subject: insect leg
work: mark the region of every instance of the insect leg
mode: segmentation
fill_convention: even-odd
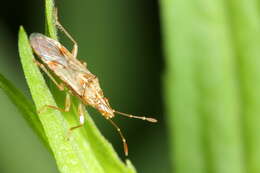
[[[64,90],[64,86],[61,82],[60,85],[48,71],[44,65],[38,61],[34,59],[34,63],[40,67],[48,76],[55,84],[62,92]]]
[[[56,7],[54,13],[56,19],[55,22],[56,22],[56,26],[63,32],[64,32],[64,33],[73,43],[73,45],[72,54],[75,59],[77,57],[78,49],[78,45],[77,43],[73,38],[68,32],[61,24],[59,21],[58,16],[58,10]]]
[[[65,107],[64,109],[51,105],[45,105],[42,107],[37,111],[39,115],[41,113],[48,108],[54,109],[59,111],[62,112],[69,112],[71,105],[70,95],[68,92],[66,95],[65,103]]]
[[[78,106],[78,113],[79,117],[80,125],[75,126],[70,128],[70,132],[71,131],[75,129],[83,126],[85,121],[84,116],[84,110],[83,105],[81,102]]]
[[[84,107],[82,106],[84,106],[81,102],[78,106],[78,110],[79,120],[80,124],[76,126],[72,127],[69,129],[67,139],[69,139],[71,135],[72,131],[83,126],[85,121],[84,114]]]

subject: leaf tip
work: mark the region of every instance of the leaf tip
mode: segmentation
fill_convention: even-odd
[[[126,159],[126,164],[129,169],[130,170],[132,171],[130,172],[136,172],[136,170],[132,163],[129,159]]]
[[[26,32],[23,26],[21,25],[20,24],[18,35],[19,33],[19,38],[20,38],[22,34],[26,34]]]
[[[20,24],[19,31],[19,32],[24,31],[24,27],[21,25]]]

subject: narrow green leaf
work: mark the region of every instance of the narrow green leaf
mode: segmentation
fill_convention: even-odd
[[[103,136],[99,131],[95,125],[93,121],[87,112],[85,115],[86,119],[85,128],[79,129],[73,133],[78,144],[81,148],[82,152],[80,152],[87,161],[87,163],[97,162],[102,169],[106,172],[110,173],[123,173],[121,172],[133,173],[136,171],[129,160],[127,160],[127,166],[122,162],[114,150],[112,146]],[[46,19],[48,35],[54,39],[57,39],[57,33],[55,24],[54,20],[53,10],[54,12],[54,5],[53,0],[45,0],[46,8]],[[73,106],[73,114],[68,115],[64,114],[66,118],[70,125],[70,127],[78,124],[78,115],[76,107],[77,101],[72,102]]]
[[[72,102],[72,110],[68,113],[62,113],[56,110],[47,109],[38,116],[40,120],[49,142],[50,147],[56,160],[60,172],[65,173],[83,172],[96,173],[123,173],[121,172],[130,173],[136,172],[134,168],[129,161],[127,162],[127,166],[120,160],[110,143],[106,141],[102,134],[97,129],[90,116],[86,113],[86,119],[85,128],[78,129],[73,132],[70,140],[66,140],[69,127],[78,125],[78,114],[76,105],[78,104],[78,100]],[[45,105],[50,105],[57,106],[55,99],[48,88],[37,66],[33,62],[34,57],[26,34],[23,28],[21,26],[19,33],[19,51],[26,79],[36,106],[37,110],[41,109]],[[46,10],[46,21],[47,35],[55,39],[57,39],[56,27],[55,27],[53,14],[54,4],[52,0],[45,0]],[[54,95],[57,95],[57,91],[55,91]]]
[[[58,39],[57,36],[57,30],[55,25],[55,21],[54,10],[55,10],[54,1],[52,0],[45,0],[45,16],[46,30],[46,34],[52,38],[56,40]]]
[[[21,113],[26,121],[37,134],[46,146],[49,148],[48,142],[46,137],[41,123],[40,122],[36,112],[35,109],[34,105],[15,87],[11,83],[11,82],[6,79],[1,73],[0,76],[0,88],[2,88],[5,93],[13,103],[18,109]]]
[[[68,124],[62,115],[57,111],[49,109],[39,115],[39,118],[42,124],[55,158],[59,169],[61,173],[84,172],[101,172],[98,166],[95,169],[95,164],[91,165],[87,165],[79,156],[75,147],[76,145],[74,140],[67,141],[66,138],[67,131],[69,127]],[[37,66],[33,62],[34,58],[32,52],[27,36],[23,28],[21,26],[19,33],[19,51],[26,79],[30,89],[33,99],[38,110],[45,105],[51,105],[56,106],[56,103],[51,94]]]
[[[53,152],[59,168],[61,172],[88,172],[92,173],[115,172],[135,172],[133,168],[126,167],[120,160],[109,143],[108,143],[98,131],[90,117],[86,114],[86,131],[85,133],[84,128],[74,131],[70,141],[65,140],[69,128],[77,123],[75,119],[78,115],[75,106],[73,113],[64,113],[63,115],[58,111],[49,109],[39,115],[50,144],[50,146]],[[19,50],[24,71],[32,96],[38,110],[45,105],[51,105],[56,106],[56,103],[51,94],[37,66],[33,62],[33,55],[26,34],[21,27],[19,35]],[[64,120],[65,115],[68,121]]]

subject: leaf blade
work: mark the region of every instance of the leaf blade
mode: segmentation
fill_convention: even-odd
[[[90,115],[85,111],[86,122],[84,128],[80,129],[73,133],[76,137],[77,142],[79,146],[85,146],[89,144],[90,148],[81,148],[85,153],[90,152],[103,169],[107,172],[116,173],[127,172],[132,173],[136,172],[133,165],[128,159],[127,166],[120,159],[110,143],[104,138],[97,128]],[[50,37],[57,40],[57,31],[55,23],[55,19],[53,14],[55,6],[53,0],[46,0],[45,3],[46,11],[45,9],[46,19],[47,35],[50,35]],[[74,116],[67,116],[67,120],[70,124],[71,127],[78,123],[76,118],[74,118],[78,116],[77,110],[75,106],[78,102],[72,101],[72,104],[74,108]]]
[[[70,141],[69,143],[65,138],[68,127],[67,123],[62,116],[59,111],[48,110],[47,113],[42,113],[39,117],[44,129],[58,166],[59,170],[64,173],[79,172],[84,172],[88,171],[90,172],[84,164],[78,157],[73,148]],[[51,94],[38,68],[33,62],[33,55],[29,43],[27,36],[23,28],[21,26],[19,33],[19,51],[26,79],[28,84],[34,101],[37,109],[41,108],[45,105],[52,105],[56,106],[56,103]]]
[[[2,89],[9,98],[18,109],[21,113],[23,117],[29,125],[36,133],[46,146],[49,148],[48,141],[45,134],[42,126],[35,110],[35,108],[33,104],[9,81],[1,74],[0,75],[0,88],[2,88]]]

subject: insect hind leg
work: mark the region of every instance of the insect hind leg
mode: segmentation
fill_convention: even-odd
[[[73,43],[73,45],[72,54],[75,59],[77,57],[78,49],[78,45],[76,41],[74,39],[69,33],[61,24],[59,21],[58,16],[58,10],[56,7],[54,10],[55,19],[55,23],[59,30],[60,29]]]
[[[78,106],[78,110],[79,120],[80,124],[76,126],[71,127],[68,132],[67,139],[68,141],[72,133],[72,131],[83,126],[85,121],[84,114],[84,110],[83,105],[81,102]]]

